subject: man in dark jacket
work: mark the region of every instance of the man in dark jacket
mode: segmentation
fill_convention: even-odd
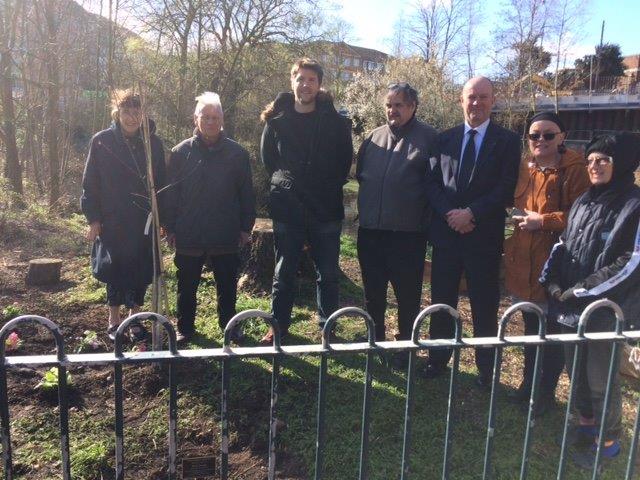
[[[586,148],[587,168],[592,186],[575,201],[569,213],[566,229],[553,249],[545,266],[540,280],[550,294],[550,321],[558,320],[565,333],[575,333],[580,314],[588,304],[600,298],[608,298],[621,306],[628,329],[638,328],[640,276],[640,188],[635,183],[634,173],[640,163],[640,137],[625,132],[612,136],[607,135],[595,138]],[[612,347],[610,342],[590,342],[583,346],[579,369],[577,373],[576,407],[579,413],[575,429],[576,437],[591,443],[591,450],[574,455],[575,463],[587,469],[592,469],[595,460],[596,442],[601,418],[605,421],[605,441],[602,453],[605,458],[618,456],[620,449],[622,399],[618,365],[614,366],[615,375],[609,393],[607,387]],[[587,332],[615,330],[615,317],[610,309],[599,309],[588,319]],[[574,345],[566,345],[565,350],[568,372],[572,371]],[[603,418],[605,394],[610,395],[610,404]]]
[[[349,171],[353,156],[350,123],[335,110],[331,97],[320,90],[323,74],[321,66],[315,60],[301,59],[294,64],[291,71],[291,84],[293,93],[281,93],[263,113],[262,118],[266,123],[261,140],[261,157],[270,179],[269,208],[273,224],[276,261],[272,295],[272,311],[284,336],[288,331],[294,298],[295,276],[304,244],[308,242],[317,273],[318,316],[321,325],[338,307],[339,251],[341,224],[344,214],[342,189]],[[266,344],[272,340],[271,330],[263,340]]]
[[[218,95],[210,91],[198,97],[194,117],[195,127],[194,136],[185,140],[173,148],[168,167],[171,183],[167,214],[168,241],[176,247],[175,262],[178,280],[177,295],[178,339],[183,342],[193,335],[196,309],[196,294],[203,266],[207,263],[213,271],[216,283],[218,320],[222,330],[235,313],[239,247],[248,243],[255,219],[255,200],[248,152],[236,142],[226,137],[223,130],[223,112]]]
[[[419,311],[427,240],[428,206],[426,191],[426,178],[429,167],[429,158],[437,133],[432,127],[416,119],[415,115],[418,104],[418,92],[407,83],[400,83],[389,86],[385,99],[385,107],[388,123],[372,131],[360,147],[357,157],[357,178],[359,182],[358,206],[359,224],[357,248],[364,288],[366,309],[376,324],[376,340],[385,340],[385,314],[388,282],[392,284],[398,303],[398,333],[395,338],[405,340],[411,337],[412,324]],[[404,366],[406,355],[395,355],[393,364],[398,367]]]
[[[437,155],[433,160],[433,174],[428,177],[427,193],[435,213],[430,226],[430,240],[433,245],[431,284],[432,303],[443,303],[457,308],[460,279],[463,271],[467,282],[475,337],[495,336],[497,332],[497,315],[499,303],[499,270],[504,238],[506,207],[512,205],[520,161],[521,143],[517,134],[501,127],[491,121],[490,116],[495,100],[492,83],[485,77],[474,77],[464,85],[461,95],[461,104],[465,120],[463,124],[443,132],[438,137]],[[485,388],[489,386],[493,367],[493,349],[476,349],[476,363],[479,373],[476,384]],[[432,317],[430,328],[431,338],[452,338],[455,330],[453,320],[446,314],[437,314]],[[430,350],[426,377],[435,377],[442,373],[451,355],[451,350]]]

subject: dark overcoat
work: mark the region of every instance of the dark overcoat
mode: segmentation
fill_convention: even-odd
[[[112,260],[112,270],[107,282],[119,288],[137,288],[151,284],[153,273],[153,265],[151,244],[151,230],[144,232],[151,210],[151,203],[147,183],[147,171],[143,141],[141,135],[137,135],[132,138],[125,138],[118,124],[114,123],[110,128],[99,132],[92,138],[83,178],[83,191],[81,199],[81,208],[89,223],[101,222],[101,239]],[[152,132],[151,139],[152,162],[156,192],[165,186],[165,167],[163,146],[160,139]],[[157,196],[162,210],[162,194]],[[156,130],[151,122],[151,131]]]

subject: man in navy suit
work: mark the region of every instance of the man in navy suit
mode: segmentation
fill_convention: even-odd
[[[506,212],[505,208],[511,205],[518,174],[521,151],[521,143],[517,134],[501,127],[491,121],[490,116],[495,100],[492,83],[485,77],[474,77],[463,86],[461,101],[465,123],[443,132],[438,136],[437,153],[431,160],[431,171],[427,183],[427,193],[434,210],[430,239],[433,246],[431,281],[431,303],[445,303],[457,309],[460,278],[463,272],[466,278],[473,318],[474,336],[483,337],[495,336],[497,332],[497,315],[499,303],[499,268],[503,245]],[[486,388],[490,384],[493,366],[493,349],[476,349],[476,363],[479,373],[477,384]],[[446,314],[436,314],[431,318],[430,338],[452,338],[455,330],[454,321]],[[443,373],[451,354],[451,349],[431,350],[425,376],[430,379]]]

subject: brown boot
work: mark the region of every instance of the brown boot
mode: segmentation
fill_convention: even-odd
[[[259,343],[259,345],[264,346],[273,346],[274,332],[272,328],[269,328],[268,332],[263,336]]]

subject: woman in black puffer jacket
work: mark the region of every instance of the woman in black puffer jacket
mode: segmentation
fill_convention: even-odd
[[[640,313],[640,299],[637,293],[640,286],[640,187],[634,184],[634,173],[640,163],[640,138],[629,133],[601,136],[591,141],[586,150],[591,187],[575,201],[570,211],[566,229],[553,249],[542,274],[541,281],[554,301],[550,307],[550,316],[553,310],[559,323],[563,324],[565,333],[575,332],[580,314],[588,304],[601,298],[607,298],[619,304],[625,315],[627,327],[632,329]],[[575,405],[579,413],[579,423],[575,428],[573,438],[588,445],[588,450],[575,455],[574,459],[579,466],[591,469],[595,459],[596,443],[605,395],[612,344],[607,342],[593,342],[585,345],[577,378],[578,385]],[[611,401],[605,421],[606,433],[603,456],[609,458],[617,455],[621,449],[618,440],[621,428],[621,394],[619,377],[615,376],[611,392]],[[587,331],[612,331],[615,327],[615,317],[609,309],[598,309],[590,318]],[[567,345],[565,352],[569,372],[573,359],[573,345]]]

